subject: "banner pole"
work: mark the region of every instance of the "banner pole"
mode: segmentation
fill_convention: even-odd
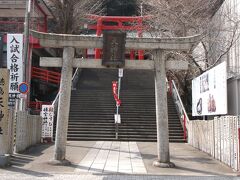
[[[116,103],[116,108],[117,106],[116,113],[117,117],[116,128],[116,139],[118,139],[118,134],[119,128],[118,130],[119,116],[119,108],[120,104]],[[120,99],[120,95],[121,83],[121,76],[119,72],[118,83],[118,99]],[[120,71],[119,69],[118,71]]]
[[[29,82],[28,72],[29,70],[29,65],[28,61],[29,57],[28,51],[29,53],[29,30],[30,24],[29,26],[30,20],[31,3],[31,0],[26,1],[26,7],[25,14],[24,31],[24,46],[23,63],[23,81],[25,82]],[[27,110],[27,99],[25,99],[22,101],[23,111],[25,111]]]

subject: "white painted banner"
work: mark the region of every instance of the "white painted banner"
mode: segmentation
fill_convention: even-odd
[[[7,69],[0,69],[0,155],[6,154],[8,149],[8,87],[9,87],[8,83],[9,79],[9,74]]]
[[[45,138],[52,138],[53,136],[53,130],[54,114],[54,106],[50,105],[42,105],[42,109],[41,113],[42,119],[42,137]]]
[[[224,62],[199,76],[192,81],[192,115],[195,116],[214,115],[227,114],[227,77],[226,62]]]
[[[7,34],[7,66],[10,71],[9,84],[9,105],[12,106],[15,104],[15,100],[18,96],[19,93],[18,88],[19,84],[23,82],[23,34]]]

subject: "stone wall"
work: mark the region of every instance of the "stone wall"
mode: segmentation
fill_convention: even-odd
[[[16,133],[15,148],[15,152],[21,152],[25,150],[27,148],[31,146],[41,142],[42,124],[42,120],[41,116],[35,115],[30,115],[26,112],[20,111],[18,113],[17,111],[16,126]]]

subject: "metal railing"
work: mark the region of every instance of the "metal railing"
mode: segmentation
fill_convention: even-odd
[[[73,77],[72,78],[72,89],[74,89],[76,84],[77,80],[76,80],[81,72],[81,69],[79,68],[77,68],[74,73]],[[57,116],[56,112],[57,114],[58,102],[60,93],[58,93],[55,98],[53,102],[52,101],[52,105],[54,108],[54,117],[58,117]]]
[[[183,127],[184,133],[184,139],[187,140],[187,133],[189,121],[189,119],[183,104],[177,88],[175,83],[172,79],[172,81],[170,81],[170,93],[172,96],[174,100],[177,110],[178,114],[180,118],[181,123]]]

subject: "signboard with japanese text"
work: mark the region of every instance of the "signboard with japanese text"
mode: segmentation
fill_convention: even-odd
[[[54,106],[50,105],[42,105],[42,109],[41,113],[42,119],[42,137],[45,138],[52,138],[53,136],[53,131],[54,115]]]
[[[102,65],[109,67],[118,67],[116,68],[123,67],[125,64],[125,49],[126,37],[126,33],[122,32],[118,32],[114,31],[115,32],[108,31],[103,33],[103,50]]]
[[[226,62],[224,62],[199,76],[192,81],[192,115],[195,116],[214,115],[227,114],[227,77]]]
[[[18,88],[19,85],[22,81],[23,83],[23,34],[8,34],[7,37],[7,66],[10,71],[9,86],[9,106],[13,106],[15,104],[15,100],[18,96],[19,93]]]
[[[8,137],[8,91],[9,83],[8,85],[9,79],[9,73],[7,69],[0,69],[0,155],[7,153],[7,149],[8,141],[7,143]]]

